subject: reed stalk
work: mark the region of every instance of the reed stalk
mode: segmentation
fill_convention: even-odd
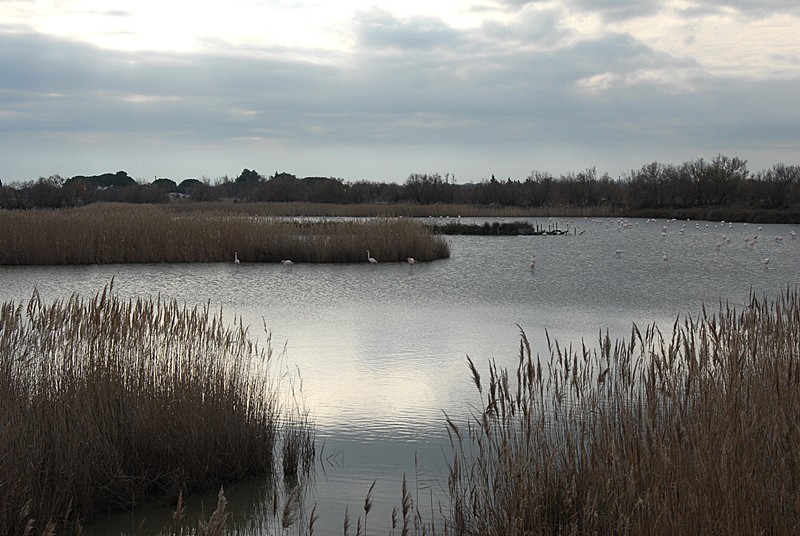
[[[482,399],[481,409],[466,426],[446,420],[454,451],[448,479],[452,509],[445,532],[461,535],[594,534],[670,535],[675,534],[793,534],[800,522],[800,369],[800,295],[793,289],[772,303],[753,297],[744,312],[723,306],[717,314],[677,321],[667,337],[654,324],[642,332],[634,325],[630,341],[614,343],[601,335],[597,349],[564,347],[549,342],[550,358],[533,357],[527,337],[522,333],[516,373],[490,364],[487,382],[470,361],[473,377]]]
[[[120,300],[110,286],[89,300],[78,296],[48,304],[35,291],[27,304],[3,303],[0,312],[0,533],[23,533],[29,524],[33,535],[52,524],[60,528],[81,524],[100,512],[130,508],[149,497],[176,498],[182,493],[198,491],[250,475],[279,475],[278,445],[289,440],[302,444],[299,456],[313,457],[313,429],[298,422],[303,413],[280,398],[281,387],[269,371],[273,360],[269,340],[260,346],[252,342],[241,322],[230,324],[206,307],[191,308],[159,299]],[[280,424],[288,413],[296,423],[291,437],[283,438]],[[222,513],[207,526],[214,528],[224,521]]]
[[[252,203],[202,202],[200,203],[183,203],[172,205],[173,210],[187,212],[214,210],[231,211],[254,216],[287,217],[306,217],[311,216],[324,217],[391,218],[405,217],[424,218],[491,217],[608,217],[619,215],[619,210],[609,207],[581,207],[566,204],[536,207],[458,204],[380,203],[348,204],[297,202],[258,202]]]

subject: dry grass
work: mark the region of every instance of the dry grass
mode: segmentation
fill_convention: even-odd
[[[108,288],[89,301],[76,297],[46,305],[35,292],[25,307],[10,302],[0,305],[0,533],[47,533],[46,527],[74,525],[100,512],[132,507],[147,497],[177,498],[180,492],[200,490],[252,474],[279,475],[283,422],[289,414],[294,421],[292,438],[303,443],[301,454],[313,457],[312,431],[308,423],[298,423],[298,409],[280,399],[281,385],[273,380],[269,370],[273,358],[269,341],[260,346],[251,341],[244,326],[232,327],[206,308],[189,309],[174,302],[151,300],[121,301]],[[225,520],[213,518],[209,528]]]
[[[523,332],[516,375],[491,365],[486,384],[470,361],[476,386],[483,394],[483,408],[465,428],[447,420],[455,453],[449,474],[452,509],[446,532],[462,535],[582,534],[794,534],[800,524],[800,362],[800,298],[796,290],[787,292],[775,304],[754,299],[743,313],[723,307],[718,314],[674,323],[672,336],[664,337],[654,325],[642,333],[634,327],[630,343],[611,343],[606,336],[596,350],[553,347],[548,361],[533,357]]]
[[[278,262],[286,258],[296,262],[366,262],[366,250],[382,262],[398,262],[412,256],[419,261],[429,261],[449,257],[448,243],[419,222],[400,219],[383,219],[367,221],[327,221],[298,223],[239,211],[236,204],[203,206],[188,210],[175,206],[94,204],[76,209],[17,211],[0,211],[0,264],[13,265],[186,262],[232,262],[236,252],[242,262]]]
[[[544,207],[494,206],[467,204],[432,204],[424,205],[416,203],[376,204],[343,204],[287,202],[238,203],[211,202],[207,203],[184,203],[172,206],[174,210],[188,212],[215,210],[258,216],[283,217],[301,217],[306,216],[329,217],[413,217],[417,218],[438,217],[565,217],[592,216],[601,217],[619,215],[614,209],[601,207],[579,207],[568,205]]]

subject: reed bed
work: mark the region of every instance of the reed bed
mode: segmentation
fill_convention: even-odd
[[[258,216],[233,210],[182,210],[173,206],[106,204],[94,204],[76,209],[18,211],[0,211],[0,265],[15,265],[186,262],[232,262],[236,253],[241,262],[279,262],[287,258],[294,262],[327,263],[367,262],[367,249],[381,262],[405,261],[410,256],[422,262],[449,257],[448,243],[420,222],[401,219],[382,219],[366,221],[331,221],[301,222]],[[227,208],[239,206],[230,203]]]
[[[270,369],[273,358],[269,340],[259,345],[251,340],[241,323],[227,324],[220,313],[156,299],[120,300],[109,286],[91,300],[73,297],[47,305],[35,291],[25,306],[7,302],[0,309],[0,534],[31,534],[62,533],[65,526],[76,527],[100,512],[130,508],[151,497],[174,501],[180,493],[198,491],[250,475],[280,475],[281,453],[292,448],[302,460],[294,462],[294,470],[311,463],[301,457],[313,457],[313,429],[293,400],[281,399],[281,382],[273,379]]]
[[[305,202],[260,202],[252,203],[203,202],[199,203],[180,203],[172,206],[175,211],[190,212],[213,210],[230,211],[242,214],[277,217],[301,217],[306,216],[329,217],[409,217],[420,218],[491,217],[608,217],[619,215],[619,211],[609,207],[580,207],[566,204],[543,207],[531,207],[465,204],[374,203],[354,204],[315,203]]]
[[[655,324],[643,333],[634,326],[629,343],[600,338],[598,348],[563,348],[549,340],[550,359],[533,358],[527,337],[522,333],[516,373],[490,365],[487,383],[470,360],[474,382],[481,394],[482,408],[466,426],[447,420],[454,452],[448,479],[452,509],[445,532],[459,535],[586,534],[795,534],[800,521],[800,295],[792,289],[773,302],[753,297],[743,312],[723,305],[717,314],[675,322],[671,335],[665,337]]]

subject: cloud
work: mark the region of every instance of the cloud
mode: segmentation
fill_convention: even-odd
[[[665,0],[570,0],[569,5],[578,11],[596,14],[600,16],[607,21],[616,21],[634,18],[648,17],[658,13],[667,3]]]
[[[346,28],[353,47],[338,51],[294,47],[268,41],[232,46],[222,35],[205,36],[202,48],[192,53],[119,51],[32,32],[0,32],[0,141],[14,157],[0,162],[0,178],[7,179],[9,170],[41,167],[45,153],[57,172],[65,175],[101,171],[85,169],[85,161],[132,161],[139,167],[126,169],[135,176],[151,176],[148,166],[158,166],[158,174],[176,176],[235,173],[246,167],[287,169],[292,172],[360,178],[374,167],[377,177],[404,179],[411,171],[452,171],[467,180],[492,161],[524,174],[546,162],[573,170],[592,165],[635,167],[652,160],[684,160],[737,148],[759,147],[767,155],[769,143],[785,152],[797,147],[796,72],[784,71],[781,78],[711,68],[725,47],[712,48],[709,34],[698,30],[696,43],[679,46],[664,40],[672,28],[660,19],[625,18],[616,12],[616,22],[598,26],[595,14],[583,20],[564,4],[536,2],[506,6],[513,16],[491,17],[479,25],[457,27],[433,16],[398,16],[378,8],[355,13]],[[784,55],[782,66],[795,61],[788,37],[772,53]],[[627,2],[628,13],[649,13],[652,3]],[[759,52],[747,60],[753,64],[766,64]],[[586,1],[580,5],[602,11],[603,5]],[[693,47],[702,49],[704,55],[691,54]],[[121,162],[110,169],[125,169]]]
[[[708,0],[701,3],[698,2],[695,7],[698,9],[712,9],[718,12],[730,11],[734,11],[747,16],[759,18],[773,16],[777,14],[794,14],[796,17],[800,12],[800,6],[794,0]]]
[[[364,47],[373,50],[426,50],[433,53],[439,49],[460,46],[461,34],[445,24],[440,19],[425,17],[413,17],[406,19],[399,19],[376,7],[366,12],[356,13],[354,17],[355,26],[360,48]]]

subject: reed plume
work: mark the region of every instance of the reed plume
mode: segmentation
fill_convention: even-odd
[[[240,322],[229,323],[206,306],[192,308],[160,299],[120,300],[109,286],[89,300],[76,295],[64,300],[46,304],[35,291],[27,304],[0,304],[0,430],[0,491],[0,532],[24,533],[29,523],[43,529],[49,522],[61,526],[80,523],[98,513],[132,507],[149,496],[173,496],[201,490],[250,475],[276,475],[281,469],[275,452],[281,442],[301,442],[298,457],[313,457],[313,429],[300,421],[305,413],[278,396],[282,389],[269,370],[273,359],[269,339],[262,347],[253,342]],[[290,437],[283,438],[279,425],[289,413],[296,424]]]
[[[792,534],[800,522],[800,376],[800,297],[797,290],[789,290],[772,303],[753,297],[743,312],[723,305],[717,314],[677,320],[667,336],[655,324],[642,331],[634,325],[630,340],[613,343],[601,334],[597,348],[564,348],[548,340],[549,358],[532,355],[526,335],[522,333],[516,374],[489,363],[489,386],[484,386],[482,408],[466,425],[466,434],[447,417],[453,453],[448,479],[451,508],[446,531],[455,534],[505,535],[550,534]],[[467,362],[480,393],[479,375],[471,361]]]

